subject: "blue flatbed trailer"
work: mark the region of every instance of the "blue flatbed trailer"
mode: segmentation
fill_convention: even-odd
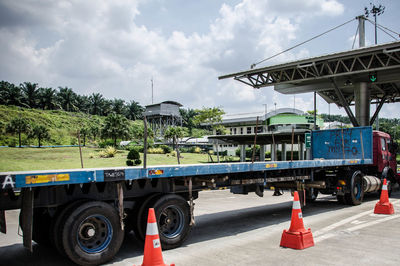
[[[373,136],[371,126],[358,128],[312,131],[312,160],[275,161],[230,163],[137,167],[128,167],[10,172],[0,173],[0,231],[6,233],[4,210],[21,209],[20,220],[25,246],[32,249],[32,240],[40,244],[50,243],[76,263],[86,265],[103,263],[113,258],[122,243],[124,232],[133,230],[138,239],[144,240],[148,208],[154,208],[159,226],[161,242],[164,250],[180,246],[188,236],[193,224],[193,201],[198,197],[199,191],[229,187],[232,193],[245,194],[253,192],[262,197],[265,188],[304,190],[307,200],[315,200],[318,193],[337,195],[339,202],[357,205],[361,203],[365,185],[370,191],[379,190],[381,181],[371,176],[365,182],[366,171],[373,168]]]

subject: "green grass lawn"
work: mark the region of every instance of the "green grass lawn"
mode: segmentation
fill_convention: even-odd
[[[70,147],[66,148],[0,148],[0,172],[11,171],[48,170],[51,169],[72,169],[81,168],[81,165],[78,147]],[[115,157],[111,158],[99,158],[98,154],[101,149],[84,147],[82,150],[84,168],[120,167],[126,167],[126,158],[128,151],[122,150],[117,153]],[[147,165],[166,165],[177,164],[177,158],[169,154],[148,154],[147,161]],[[204,154],[186,153],[182,153],[181,164],[209,163],[208,155]],[[217,161],[216,156],[213,156],[214,161]],[[143,153],[141,157],[143,162]]]

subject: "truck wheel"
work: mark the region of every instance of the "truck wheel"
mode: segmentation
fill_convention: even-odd
[[[315,188],[311,188],[306,190],[306,200],[309,202],[313,202],[317,199],[319,191],[317,191],[319,190]]]
[[[84,203],[75,209],[71,211],[66,220],[62,232],[62,241],[65,252],[70,259],[74,262],[81,265],[95,265],[102,264],[112,259],[119,249],[122,243],[124,237],[124,233],[121,228],[119,216],[117,210],[107,203],[91,201]]]
[[[158,223],[160,240],[163,249],[167,250],[181,246],[188,236],[191,230],[190,221],[190,208],[187,202],[183,197],[173,194],[169,194],[161,197],[155,202],[153,207],[155,210],[156,218]]]
[[[362,203],[364,195],[363,184],[363,176],[361,172],[362,171],[355,171],[352,176],[351,178],[350,189],[350,193],[346,193],[345,196],[347,204],[354,205],[359,205]]]
[[[70,213],[80,205],[88,201],[86,200],[77,200],[61,207],[60,206],[60,211],[58,212],[52,222],[50,229],[52,237],[52,243],[55,247],[59,254],[63,256],[66,256],[63,245],[62,240],[62,233],[64,226],[66,220]]]
[[[141,241],[144,242],[146,234],[147,221],[148,213],[148,209],[153,207],[155,201],[160,197],[161,197],[161,194],[154,194],[145,199],[141,205],[136,215],[135,223],[133,224],[133,228],[136,238]]]

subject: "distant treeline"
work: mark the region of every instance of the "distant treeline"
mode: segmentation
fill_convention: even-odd
[[[115,98],[113,100],[105,99],[101,93],[93,93],[89,96],[85,95],[80,95],[74,92],[72,88],[64,87],[58,87],[58,89],[38,87],[40,86],[36,83],[26,82],[20,84],[19,86],[6,81],[0,81],[0,104],[7,105],[13,105],[22,107],[46,110],[62,110],[70,112],[81,112],[94,115],[107,116],[112,113],[122,115],[131,120],[142,119],[144,108],[137,102],[133,100],[126,102],[124,100]]]

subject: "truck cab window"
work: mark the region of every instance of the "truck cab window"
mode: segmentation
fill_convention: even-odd
[[[382,151],[386,151],[386,143],[385,138],[381,138],[381,143]]]

